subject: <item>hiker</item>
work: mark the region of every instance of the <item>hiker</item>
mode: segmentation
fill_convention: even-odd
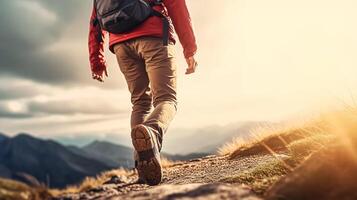
[[[134,156],[135,164],[139,177],[138,182],[153,185],[160,184],[162,177],[162,170],[160,160],[160,154],[163,137],[177,110],[177,96],[176,92],[177,72],[177,64],[175,59],[174,48],[175,40],[173,34],[174,28],[183,47],[183,51],[187,64],[186,74],[191,74],[195,72],[197,65],[195,58],[197,47],[190,17],[185,0],[95,0],[90,21],[89,42],[89,54],[93,79],[103,82],[104,76],[108,76],[103,48],[105,33],[109,32],[109,50],[115,54],[121,71],[124,75],[131,95],[132,108],[131,119],[131,132],[132,142],[135,149]]]

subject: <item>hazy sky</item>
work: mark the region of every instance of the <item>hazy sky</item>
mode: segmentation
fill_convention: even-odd
[[[191,76],[184,76],[185,65],[180,44],[176,45],[179,64],[179,112],[170,129],[172,134],[167,136],[168,143],[174,143],[175,134],[183,134],[179,130],[193,130],[208,126],[230,124],[235,122],[252,120],[277,121],[325,108],[351,99],[350,95],[357,95],[357,25],[357,0],[302,0],[298,1],[276,0],[225,0],[219,3],[213,0],[187,0],[191,12],[199,47],[198,55],[199,67],[197,73]],[[13,135],[19,132],[29,132],[41,137],[60,138],[64,141],[79,140],[83,142],[95,138],[114,140],[129,145],[129,127],[130,103],[125,81],[119,70],[114,56],[107,50],[107,57],[109,65],[109,77],[103,85],[91,80],[87,52],[88,22],[92,1],[74,0],[1,0],[0,8],[0,131]]]

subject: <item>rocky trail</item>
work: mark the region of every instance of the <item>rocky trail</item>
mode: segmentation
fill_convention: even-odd
[[[321,122],[299,128],[290,129],[269,135],[254,143],[236,149],[227,156],[209,156],[189,161],[173,163],[166,162],[163,172],[164,176],[161,184],[157,186],[149,186],[135,183],[137,176],[135,171],[114,170],[114,174],[109,172],[96,178],[87,185],[85,180],[81,185],[58,192],[55,200],[127,200],[131,199],[146,200],[221,200],[225,199],[244,200],[340,200],[357,200],[357,133],[357,112],[343,113],[342,121],[336,121],[336,117],[327,117],[329,121]]]
[[[67,194],[55,199],[58,200],[83,200],[87,199],[100,200],[108,199],[112,200],[127,199],[137,199],[141,200],[158,199],[166,200],[173,199],[229,199],[254,200],[261,199],[253,193],[249,187],[237,183],[231,184],[224,183],[223,179],[253,167],[259,164],[272,162],[275,158],[271,155],[256,155],[232,160],[225,156],[210,156],[185,162],[177,163],[164,169],[164,178],[162,182],[159,186],[149,186],[135,183],[137,176],[134,172],[126,176],[114,177],[101,186],[79,194]]]

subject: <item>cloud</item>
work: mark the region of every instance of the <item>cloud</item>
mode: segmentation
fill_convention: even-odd
[[[32,83],[32,82],[19,79],[11,78],[4,78],[0,79],[0,101],[25,99],[33,97],[37,95],[43,94],[45,93],[44,88],[37,84]]]
[[[2,2],[0,9],[0,22],[1,26],[0,33],[1,42],[0,51],[0,74],[26,78],[40,82],[50,84],[68,84],[87,84],[91,81],[87,59],[79,62],[78,59],[79,55],[86,55],[87,51],[85,43],[86,39],[86,35],[81,35],[81,41],[84,45],[83,49],[74,51],[69,47],[61,50],[51,49],[51,47],[59,42],[63,42],[70,38],[63,38],[69,27],[73,33],[80,32],[83,30],[87,31],[88,23],[86,18],[89,16],[82,13],[85,12],[90,13],[89,2],[67,0],[63,1],[47,0],[13,0]],[[72,22],[76,20],[80,16],[84,19],[82,26],[75,27],[71,26]],[[76,39],[80,35],[73,34]]]
[[[111,116],[116,115],[121,115],[124,113],[129,113],[130,104],[127,91],[112,89],[103,89],[95,87],[81,86],[66,88],[59,86],[55,86],[43,84],[36,82],[19,78],[7,77],[5,78],[0,78],[0,106],[1,110],[0,118],[31,118],[59,116],[67,116],[65,117],[80,115],[96,116],[107,115]]]
[[[44,102],[30,102],[28,105],[28,109],[30,113],[44,114],[51,115],[64,115],[87,114],[94,115],[101,114],[121,114],[123,111],[112,103],[108,102],[98,101],[98,102],[92,99],[81,99],[77,101],[71,100],[63,100]]]
[[[7,101],[0,103],[0,118],[24,118],[47,117],[56,115],[67,116],[74,116],[78,114],[83,115],[89,116],[94,115],[120,115],[129,112],[121,109],[112,102],[99,100],[100,101],[94,101],[91,99],[84,99],[72,100],[53,100],[45,102],[39,102],[35,100],[31,100],[26,102],[14,101]]]
[[[24,112],[23,108],[18,104],[5,103],[1,103],[0,106],[0,119],[2,118],[19,119],[28,118],[33,117],[33,114],[26,112]]]
[[[17,87],[8,88],[4,88],[0,86],[0,100],[6,100],[24,98],[31,97],[36,95],[40,93],[40,92],[35,89],[24,86],[24,87],[19,86]]]
[[[26,113],[16,113],[10,112],[6,110],[2,110],[0,107],[0,118],[5,118],[16,119],[20,119],[29,118],[33,116],[32,114]]]

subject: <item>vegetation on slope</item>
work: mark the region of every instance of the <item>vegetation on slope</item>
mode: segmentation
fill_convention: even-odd
[[[229,154],[230,159],[237,159],[243,157],[259,154],[271,154],[275,156],[276,160],[270,163],[265,163],[244,171],[237,171],[237,173],[221,179],[220,181],[231,183],[242,183],[251,186],[253,190],[259,194],[263,194],[277,181],[294,170],[297,167],[302,165],[310,156],[327,149],[340,149],[345,148],[350,150],[351,154],[344,157],[357,156],[357,140],[355,132],[357,131],[357,110],[346,110],[348,111],[330,113],[320,116],[319,118],[299,127],[279,129],[264,129],[263,133],[256,137],[252,141],[242,142],[238,139],[234,139],[231,143],[225,145],[221,148],[219,153],[224,154]],[[324,157],[326,160],[331,158]]]
[[[45,187],[31,187],[23,183],[21,183],[16,181],[5,179],[0,178],[0,199],[3,200],[41,200],[48,199],[51,195]]]

